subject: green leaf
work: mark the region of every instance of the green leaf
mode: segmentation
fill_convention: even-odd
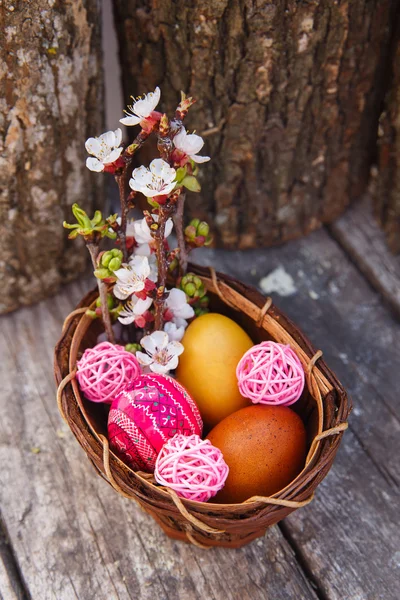
[[[96,226],[100,224],[102,220],[102,215],[101,211],[97,210],[96,210],[94,214],[93,218],[91,222],[92,224],[92,226]]]
[[[193,176],[185,176],[181,183],[185,187],[190,191],[195,192],[200,192],[201,188],[201,187],[197,179]]]
[[[91,228],[91,222],[85,211],[79,207],[78,203],[74,203],[72,207],[72,211],[78,223],[81,227],[86,229]]]
[[[154,201],[152,198],[148,197],[147,196],[147,201],[150,205],[151,206],[154,208],[159,208],[159,206],[160,206],[158,202]]]
[[[79,227],[79,225],[77,224],[68,224],[65,220],[63,223],[63,227],[69,229],[78,229]]]
[[[77,229],[75,229],[69,234],[68,239],[76,239],[79,234],[79,230]]]
[[[185,166],[177,169],[176,174],[176,179],[177,183],[181,183],[184,178],[185,178],[187,171],[187,167]]]

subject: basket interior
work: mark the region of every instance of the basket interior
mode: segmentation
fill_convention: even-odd
[[[313,452],[310,452],[312,442],[316,435],[322,431],[322,404],[317,402],[308,386],[306,377],[306,384],[301,398],[290,407],[301,417],[307,432],[308,453],[307,462],[311,462],[316,449],[314,444]],[[255,344],[268,340],[282,341],[271,336],[267,329],[259,327],[252,319],[243,312],[235,310],[223,302],[216,293],[208,292],[210,299],[210,307],[211,311],[226,315],[238,323],[249,335]],[[78,393],[78,401],[83,415],[90,429],[95,436],[103,435],[107,436],[107,421],[109,406],[99,403],[91,402]],[[80,341],[77,353],[77,359],[81,356],[85,349],[94,346],[97,342],[98,335],[103,332],[100,321],[92,321]],[[114,458],[119,461],[120,459],[113,454]],[[76,365],[70,364],[71,369]],[[75,357],[71,355],[72,362]],[[280,494],[283,490],[276,493]],[[303,473],[304,469],[298,476]]]

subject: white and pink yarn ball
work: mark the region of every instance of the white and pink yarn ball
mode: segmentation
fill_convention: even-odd
[[[174,490],[180,497],[201,502],[205,502],[214,496],[222,489],[229,473],[229,469],[223,458],[222,452],[211,444],[209,440],[203,440],[197,435],[185,436],[178,434],[166,442],[157,458],[154,475],[157,482]]]
[[[236,371],[240,393],[254,403],[289,406],[297,401],[303,392],[305,381],[304,369],[298,357],[290,346],[271,341],[266,341],[254,346],[247,351],[239,362]]]
[[[140,374],[140,366],[135,356],[131,353],[125,350],[123,346],[106,342],[102,342],[93,347],[85,350],[80,360],[77,361],[77,371],[76,376],[81,390],[87,399],[96,402],[111,403],[118,392],[131,381],[137,378]]]

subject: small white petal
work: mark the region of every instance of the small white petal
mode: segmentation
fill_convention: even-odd
[[[133,314],[130,315],[125,317],[120,314],[118,317],[118,321],[122,323],[124,325],[128,325],[135,321],[135,315]]]
[[[190,319],[195,315],[194,310],[192,306],[187,303],[185,305],[181,306],[179,310],[175,311],[175,316],[184,319]]]
[[[133,311],[135,314],[139,316],[145,313],[151,307],[152,303],[152,299],[148,296],[147,298],[143,300],[144,299],[137,298]]]
[[[165,303],[165,305],[173,311],[178,308],[187,303],[186,295],[184,291],[177,288],[170,289],[170,291]]]
[[[167,351],[169,356],[178,356],[182,354],[184,350],[184,346],[180,343],[176,341],[173,341],[169,343],[167,347]]]
[[[153,359],[151,357],[146,354],[139,351],[137,351],[135,355],[139,363],[145,366],[148,366],[152,364],[153,363]]]
[[[85,147],[88,153],[93,155],[96,156],[100,153],[101,146],[100,142],[98,138],[92,138],[94,137],[87,139],[85,143]]]
[[[116,148],[109,153],[103,160],[104,165],[105,164],[110,164],[116,161],[120,156],[123,150],[123,148]]]
[[[145,256],[149,259],[152,257],[151,249],[149,244],[147,243],[143,243],[145,244],[140,244],[139,246],[134,248],[134,256]],[[152,265],[150,261],[150,260],[149,261],[150,267],[150,273],[149,277],[151,280],[152,274]]]
[[[92,157],[88,157],[86,161],[86,165],[89,170],[96,172],[102,172],[104,169],[104,165],[96,158]]]
[[[122,130],[119,128],[118,128],[114,131],[115,139],[115,147],[119,147],[122,141]]]
[[[130,261],[129,264],[136,276],[143,280],[147,278],[150,273],[150,268],[147,256],[133,256]]]
[[[100,143],[103,143],[110,148],[114,148],[117,144],[115,142],[116,140],[114,131],[108,131],[99,136]]]
[[[190,157],[194,162],[199,164],[202,163],[208,162],[210,159],[210,157],[206,156],[191,155]]]
[[[163,365],[159,363],[155,362],[152,362],[150,365],[150,370],[158,374],[164,374],[168,373],[169,369],[169,368],[167,365]]]
[[[172,370],[177,368],[179,361],[178,356],[173,356],[170,361],[167,362],[165,366],[168,370]]]
[[[133,113],[141,117],[145,118],[149,116],[154,110],[158,103],[160,99],[160,90],[157,86],[154,91],[147,94],[141,99],[135,102],[132,107]]]
[[[170,340],[172,341],[176,341],[180,342],[182,339],[184,335],[185,331],[185,327],[181,326],[176,326],[178,325],[172,322],[167,322],[164,327],[165,332],[168,334]]]
[[[126,126],[133,126],[139,124],[142,119],[143,118],[135,116],[131,115],[133,116],[127,116],[119,120],[120,123]]]
[[[173,223],[172,219],[168,219],[166,222],[165,229],[165,238],[166,238],[171,234],[173,227]]]

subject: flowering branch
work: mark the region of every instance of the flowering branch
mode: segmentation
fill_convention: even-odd
[[[180,102],[172,119],[155,110],[160,98],[160,91],[157,86],[154,91],[135,99],[120,122],[127,126],[140,126],[140,131],[132,143],[123,148],[121,128],[87,140],[86,149],[91,156],[86,160],[87,167],[93,171],[110,173],[114,175],[119,191],[121,209],[119,221],[116,214],[105,221],[98,212],[91,222],[82,210],[77,225],[65,225],[73,230],[69,236],[83,235],[90,253],[98,282],[101,307],[105,329],[110,340],[114,341],[110,317],[117,318],[124,325],[131,325],[150,333],[149,324],[154,321],[154,333],[142,339],[146,355],[142,353],[142,364],[155,372],[165,372],[176,367],[179,353],[184,349],[179,343],[183,336],[189,320],[207,310],[207,299],[201,281],[192,274],[187,274],[188,254],[192,248],[207,245],[211,242],[208,225],[196,219],[184,226],[185,191],[200,192],[197,163],[207,162],[210,157],[198,155],[205,142],[199,135],[187,133],[182,121],[195,100],[182,93]],[[134,156],[153,132],[157,134],[157,146],[160,157],[153,160],[148,167],[142,166],[134,169],[129,180],[130,193],[127,187],[128,175]],[[128,214],[137,193],[142,193],[153,210],[144,212],[144,219],[128,222]],[[100,253],[99,244],[103,236],[119,238],[119,248]],[[178,240],[178,248],[170,249],[167,239],[174,223]],[[168,272],[175,273],[179,265],[179,278],[172,289],[166,289]],[[107,284],[112,284],[112,296],[107,297]],[[111,304],[111,316],[107,305]]]
[[[158,223],[153,235],[155,240],[158,269],[158,273],[157,288],[155,301],[155,330],[162,330],[164,322],[163,316],[164,310],[165,293],[168,270],[168,265],[164,241],[165,237],[165,227],[168,219],[174,211],[174,206],[172,205],[160,207]]]
[[[109,342],[114,344],[115,342],[114,333],[112,327],[110,314],[108,306],[107,290],[107,286],[105,282],[101,279],[97,279],[100,301],[103,322],[106,334]],[[97,267],[97,260],[99,253],[99,242],[89,241],[85,239],[85,242],[91,257],[92,263],[95,271]]]
[[[183,226],[184,219],[184,215],[185,193],[181,193],[178,199],[176,207],[176,212],[173,218],[174,224],[176,231],[177,238],[179,250],[178,258],[179,264],[179,275],[182,276],[186,273],[187,269],[188,261],[188,255],[185,238]]]
[[[89,252],[95,272],[98,266],[97,261],[99,254],[99,247],[100,241],[104,236],[115,240],[116,234],[110,230],[110,224],[114,224],[116,215],[111,216],[109,219],[104,220],[100,211],[96,211],[92,219],[89,218],[85,211],[75,203],[72,207],[72,211],[75,217],[77,222],[73,224],[63,223],[64,227],[71,230],[68,238],[75,239],[78,235],[82,236]],[[104,281],[97,278],[102,316],[105,329],[108,339],[111,343],[115,343],[108,304],[107,293],[107,287]]]

